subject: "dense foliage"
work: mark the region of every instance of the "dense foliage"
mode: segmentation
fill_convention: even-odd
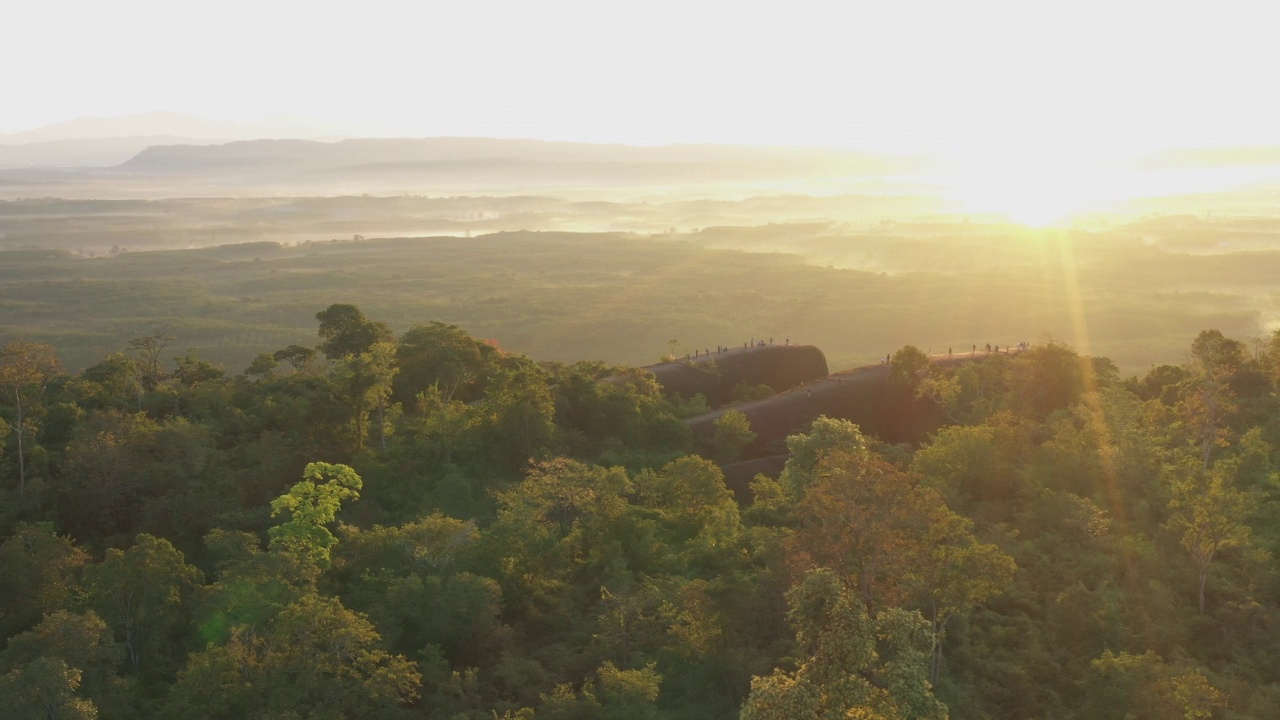
[[[1280,544],[1280,332],[1256,351],[1210,330],[1193,339],[1189,363],[1123,381],[1110,363],[1053,344],[939,369],[911,349],[896,353],[892,379],[942,407],[948,423],[920,447],[888,447],[847,422],[822,417],[788,439],[789,458],[780,478],[756,477],[748,505],[736,503],[716,462],[732,460],[753,435],[745,416],[731,412],[709,440],[697,444],[680,418],[696,402],[666,400],[649,373],[592,362],[540,363],[501,350],[441,322],[415,326],[399,337],[349,304],[320,311],[320,344],[265,352],[233,377],[190,352],[172,358],[164,335],[144,337],[75,374],[64,373],[48,345],[14,340],[0,350],[0,637],[0,692],[6,717],[23,718],[1112,718],[1271,718],[1280,716],[1280,576],[1271,559]]]

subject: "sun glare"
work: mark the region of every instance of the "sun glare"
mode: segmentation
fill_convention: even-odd
[[[937,180],[948,197],[959,205],[962,212],[1003,216],[1011,222],[1036,227],[1043,227],[1068,222],[1075,213],[1092,210],[1137,191],[1118,186],[1118,158],[1104,157],[1097,149],[1080,144],[1055,144],[1053,139],[1029,139],[1025,138],[962,148],[954,153],[951,170]]]

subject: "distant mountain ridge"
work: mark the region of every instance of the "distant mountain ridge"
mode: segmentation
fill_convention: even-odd
[[[580,178],[584,180],[619,180],[670,181],[849,175],[873,176],[908,171],[921,165],[921,160],[830,149],[707,145],[628,146],[513,139],[442,137],[410,139],[349,139],[336,142],[297,140],[255,140],[212,145],[163,145],[148,147],[116,169],[124,173],[176,175],[219,173],[262,179],[304,173],[347,173],[356,177],[413,174],[467,175],[477,179]]]
[[[226,142],[226,139],[199,139],[166,135],[99,138],[81,138],[59,139],[12,145],[0,144],[0,167],[44,167],[79,168],[116,166],[152,146],[180,144],[213,144]]]
[[[253,123],[225,123],[174,113],[154,113],[120,118],[83,118],[22,133],[0,135],[0,180],[18,196],[56,192],[92,196],[108,182],[110,194],[152,192],[203,195],[292,192],[322,194],[426,192],[449,193],[516,193],[589,188],[673,188],[703,184],[752,186],[853,180],[864,181],[919,172],[933,163],[922,156],[896,156],[843,149],[702,144],[651,146],[475,137],[376,138],[306,137],[287,118]]]
[[[0,134],[0,168],[31,167],[94,167],[113,166],[125,162],[151,145],[205,145],[272,137],[305,137],[336,140],[342,134],[333,129],[302,121],[280,118],[244,123],[213,121],[181,113],[157,112],[117,117],[93,117],[79,118],[18,133]]]

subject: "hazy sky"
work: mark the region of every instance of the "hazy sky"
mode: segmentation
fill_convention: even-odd
[[[1280,143],[1280,57],[1274,35],[1274,13],[1265,3],[1080,1],[802,2],[569,2],[558,0],[415,2],[323,0],[2,0],[0,9],[0,132],[15,132],[86,115],[111,116],[166,109],[235,122],[281,115],[302,117],[343,132],[382,135],[487,135],[641,143],[744,142],[985,153],[991,145],[1020,153],[1086,153],[1175,145]]]

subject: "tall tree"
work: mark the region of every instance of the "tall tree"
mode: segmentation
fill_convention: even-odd
[[[386,412],[391,394],[393,380],[398,371],[395,362],[396,345],[388,342],[375,342],[364,352],[344,355],[336,364],[331,376],[334,386],[351,416],[351,430],[354,450],[363,450],[368,439],[371,417],[375,415],[380,447],[385,450],[387,431]]]
[[[673,530],[673,545],[679,545],[696,539],[695,545],[706,549],[731,547],[741,529],[738,507],[731,492],[725,485],[723,473],[713,462],[697,456],[687,456],[671,461],[657,472],[647,471],[639,473],[635,480],[636,495],[640,505],[657,511]]]
[[[303,372],[313,365],[317,353],[314,349],[294,344],[277,351],[270,356],[277,362],[286,362],[297,372]]]
[[[730,409],[713,422],[714,433],[710,443],[713,460],[722,465],[734,462],[740,457],[742,450],[756,438],[757,434],[751,428],[750,422],[746,415],[739,411]]]
[[[788,593],[789,619],[795,629],[800,659],[794,672],[776,671],[768,677],[755,677],[740,716],[743,720],[945,720],[948,710],[933,697],[927,678],[929,636],[927,624],[919,614],[894,608],[871,616],[855,592],[847,590],[833,571],[819,568],[807,574],[802,583]]]
[[[141,389],[149,392],[156,389],[165,376],[161,363],[161,356],[164,350],[174,338],[163,333],[142,336],[132,339],[129,344],[138,353],[138,363],[137,367]]]
[[[69,606],[76,591],[76,580],[89,560],[88,554],[74,545],[71,539],[57,534],[52,523],[24,523],[18,524],[11,535],[0,544],[0,586],[7,590],[0,594],[0,635],[6,637],[28,629],[39,621],[41,616]]]
[[[114,641],[106,623],[93,612],[76,613],[60,610],[48,615],[33,629],[10,638],[6,648],[0,654],[0,670],[25,669],[28,676],[34,675],[42,660],[59,660],[70,670],[80,674],[78,688],[66,687],[90,701],[99,709],[119,711],[127,706],[124,694],[127,685],[116,674],[124,651]]]
[[[483,378],[489,356],[496,352],[494,348],[472,337],[459,327],[438,322],[433,322],[427,325],[415,325],[400,337],[396,354],[400,370],[395,382],[395,398],[408,408],[417,395],[433,386],[438,387],[441,398],[446,405],[454,399],[469,401],[476,398],[475,387]]]
[[[1208,720],[1215,716],[1215,710],[1227,707],[1227,697],[1209,681],[1200,668],[1180,663],[1167,663],[1158,655],[1150,651],[1140,655],[1126,652],[1114,653],[1109,649],[1090,663],[1088,680],[1089,716],[1101,720],[1165,720],[1169,718],[1182,718],[1186,720]]]
[[[857,425],[849,421],[820,416],[812,422],[809,432],[788,436],[786,440],[789,456],[779,481],[793,501],[798,501],[817,479],[818,466],[828,454],[839,452],[858,457],[865,457],[868,453],[866,440]]]
[[[169,700],[167,716],[209,720],[234,717],[279,718],[295,717],[370,720],[395,716],[395,710],[417,698],[422,677],[414,663],[399,655],[392,655],[381,648],[381,637],[367,618],[344,607],[337,598],[310,594],[292,603],[277,615],[266,628],[234,627],[226,644],[214,645],[194,654],[181,672]]]
[[[1236,408],[1235,395],[1230,382],[1245,361],[1245,348],[1242,343],[1226,338],[1217,330],[1201,331],[1192,345],[1191,352],[1193,360],[1190,385],[1183,398],[1183,411],[1193,431],[1200,450],[1202,470],[1208,470],[1214,448],[1225,447],[1229,443],[1227,421],[1228,417]]]
[[[40,657],[26,665],[12,670],[8,674],[0,676],[0,697],[5,698],[4,709],[5,715],[16,720],[98,720],[98,708],[89,700],[78,696],[77,691],[81,684],[82,672],[58,658]]]
[[[932,649],[930,656],[930,682],[936,686],[941,670],[942,656],[947,626],[955,616],[963,614],[988,598],[1003,591],[1011,583],[1016,567],[1014,560],[992,544],[981,543],[971,534],[972,522],[939,504],[934,506],[923,543],[912,565],[909,582],[931,625]]]
[[[353,304],[334,304],[314,316],[320,323],[318,332],[322,342],[319,348],[329,359],[336,360],[348,356],[368,352],[375,343],[392,341],[393,337],[391,330],[385,323],[370,320]]]
[[[889,383],[896,385],[909,387],[914,390],[929,374],[931,366],[930,358],[922,351],[910,344],[893,353],[890,363]]]
[[[183,555],[166,540],[142,533],[129,550],[108,549],[102,562],[85,570],[85,583],[87,603],[111,626],[126,649],[126,656],[134,673],[140,672],[144,659],[167,655],[164,642],[168,633],[179,621],[184,596],[189,596],[202,578],[199,570],[187,564]]]
[[[26,480],[25,449],[25,440],[33,431],[32,425],[24,415],[23,394],[38,403],[42,398],[45,386],[60,371],[60,364],[53,348],[49,344],[27,341],[13,341],[0,348],[0,386],[13,396],[16,412],[14,427],[18,446],[19,477],[20,496],[25,497]]]
[[[825,454],[815,470],[816,481],[808,488],[798,507],[801,524],[790,542],[792,562],[798,571],[817,566],[833,568],[858,589],[863,602],[870,608],[902,604],[906,598],[906,583],[921,555],[930,517],[937,514],[942,502],[936,491],[923,487],[911,476],[874,454],[858,454],[840,450]]]
[[[1174,482],[1169,507],[1170,515],[1165,527],[1178,536],[1198,570],[1198,599],[1199,613],[1203,616],[1205,609],[1205,588],[1210,565],[1220,551],[1247,543],[1251,528],[1245,523],[1256,504],[1252,495],[1235,487],[1233,483],[1237,464],[1233,459],[1216,463],[1207,471],[1185,467],[1182,477]]]
[[[492,432],[491,442],[510,467],[520,467],[541,450],[546,450],[556,436],[554,400],[547,385],[545,373],[535,364],[529,361],[519,361],[512,367],[497,371],[490,378],[482,408],[489,421]]]
[[[294,554],[306,561],[326,568],[330,560],[330,548],[338,541],[326,526],[334,520],[343,500],[359,498],[359,491],[363,485],[361,478],[349,466],[324,463],[311,463],[306,466],[302,481],[296,484],[285,494],[271,501],[272,518],[288,513],[289,519],[284,523],[271,527],[269,531],[271,546]]]

